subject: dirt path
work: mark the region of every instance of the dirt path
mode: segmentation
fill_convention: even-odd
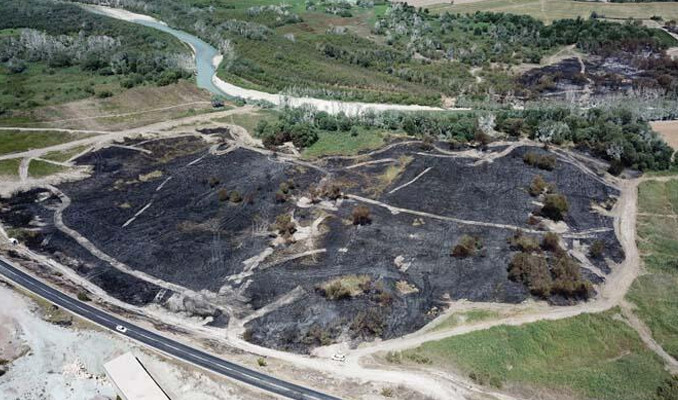
[[[516,231],[520,230],[525,233],[543,235],[547,231],[528,229],[513,225],[461,219],[453,217],[444,216],[421,211],[403,208],[391,205],[377,200],[371,199],[356,195],[351,194],[347,194],[346,197],[357,201],[382,207],[387,209],[393,214],[404,213],[409,214],[467,225],[482,226]],[[594,233],[606,232],[612,230],[609,228],[595,228],[583,231],[565,233],[561,236],[569,238],[584,238]]]
[[[652,334],[649,328],[637,317],[633,311],[633,305],[623,300],[620,305],[621,307],[622,315],[626,318],[626,322],[638,333],[641,339],[647,347],[658,355],[665,362],[667,370],[674,375],[678,374],[678,361],[670,355],[652,338]]]
[[[28,180],[28,171],[30,163],[32,159],[33,158],[27,157],[25,157],[21,159],[21,160],[19,168],[19,173],[20,181],[24,182]]]
[[[246,106],[236,109],[165,121],[141,127],[117,131],[101,131],[85,130],[63,129],[39,128],[11,127],[0,127],[0,130],[13,130],[25,132],[43,132],[47,130],[69,133],[76,133],[95,134],[97,135],[52,146],[29,150],[22,152],[0,155],[0,160],[12,159],[29,157],[30,158],[38,158],[49,152],[59,152],[83,146],[96,146],[101,147],[119,141],[121,141],[128,137],[132,137],[144,134],[151,134],[168,136],[173,135],[169,130],[182,125],[195,124],[236,114],[246,114],[252,112],[255,108],[252,106]]]

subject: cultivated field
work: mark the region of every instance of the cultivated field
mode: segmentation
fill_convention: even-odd
[[[497,0],[455,1],[453,5],[443,1],[425,0],[418,1],[414,0],[409,4],[424,3],[419,5],[424,6],[428,5],[431,10],[436,12],[471,13],[478,11],[487,11],[529,15],[547,22],[565,18],[588,17],[595,12],[608,18],[623,19],[631,18],[648,19],[654,16],[660,16],[667,20],[678,18],[678,3],[672,2],[640,3],[612,3],[586,2],[567,0]]]
[[[650,123],[654,131],[658,132],[665,141],[674,149],[678,150],[678,121],[656,121]]]

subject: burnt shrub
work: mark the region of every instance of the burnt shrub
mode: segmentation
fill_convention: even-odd
[[[558,235],[552,232],[549,232],[544,235],[541,244],[542,249],[553,252],[558,252],[563,250],[560,246],[560,239]]]
[[[221,202],[227,201],[229,198],[229,193],[225,188],[221,188],[217,193],[218,200]]]
[[[287,201],[288,197],[288,195],[281,190],[277,190],[274,197],[276,203],[284,203]]]
[[[207,182],[211,188],[214,188],[220,184],[220,180],[218,178],[214,177],[210,177]]]
[[[370,308],[365,311],[359,311],[350,324],[350,329],[353,337],[368,337],[381,336],[385,327],[384,314],[379,308]]]
[[[566,297],[581,298],[588,298],[592,292],[592,287],[590,282],[582,279],[580,268],[578,263],[563,252],[554,261],[552,271],[554,280],[552,287],[552,292]]]
[[[339,199],[342,195],[343,189],[342,191],[342,187],[338,184],[336,183],[332,183],[323,187],[321,191],[321,195],[328,198],[330,200],[335,200]]]
[[[288,214],[282,214],[277,216],[274,226],[275,230],[282,235],[290,235],[296,233],[296,226],[292,220],[291,216]]]
[[[602,258],[605,249],[605,245],[604,241],[600,240],[595,240],[591,245],[589,249],[589,255],[593,258],[599,259]]]
[[[509,279],[514,281],[523,283],[533,295],[544,297],[550,296],[553,282],[548,266],[546,258],[540,255],[521,252],[515,255],[512,259],[509,265]]]
[[[553,190],[553,185],[548,183],[544,179],[542,175],[536,175],[533,179],[530,185],[528,190],[530,195],[536,197],[546,192],[549,192]]]
[[[359,205],[354,208],[352,213],[353,225],[369,225],[372,221],[370,213],[370,209],[364,205]]]
[[[519,250],[519,251],[528,253],[536,251],[540,249],[540,246],[537,238],[530,236],[525,235],[522,230],[517,230],[514,235],[507,240],[512,249]]]
[[[451,256],[463,258],[476,255],[478,250],[482,249],[482,243],[480,238],[467,235],[463,235],[460,239],[458,243],[454,246],[451,252]]]
[[[541,215],[554,221],[559,221],[563,220],[564,216],[569,209],[569,205],[567,199],[564,195],[560,194],[550,194],[545,197],[544,205],[540,212]]]
[[[242,197],[239,191],[235,190],[231,192],[229,196],[229,201],[232,203],[239,203],[242,201]]]

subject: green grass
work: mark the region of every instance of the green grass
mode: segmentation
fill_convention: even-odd
[[[11,159],[9,160],[0,160],[0,176],[9,176],[14,177],[18,176],[18,171],[21,161],[20,159]]]
[[[90,97],[97,93],[109,91],[115,94],[123,90],[119,84],[119,77],[113,76],[104,76],[82,71],[80,67],[56,68],[49,68],[45,63],[29,63],[25,71],[14,74],[10,73],[0,66],[0,106],[9,109],[26,109],[40,106],[53,105]]]
[[[39,160],[31,160],[28,171],[30,177],[37,178],[41,178],[47,176],[65,171],[69,169],[66,167]]]
[[[319,140],[303,151],[302,155],[307,158],[312,158],[330,155],[354,155],[364,151],[377,148],[383,145],[385,133],[379,130],[367,129],[360,129],[357,136],[352,136],[347,132],[331,132],[323,131],[319,132]]]
[[[40,158],[59,162],[66,162],[75,156],[81,153],[91,146],[80,146],[75,148],[63,151],[51,152],[45,154]]]
[[[678,358],[678,275],[674,273],[652,273],[638,278],[634,283],[627,298],[637,306],[636,313],[648,326],[652,332],[653,337],[673,358]]]
[[[0,38],[15,36],[18,36],[20,33],[20,29],[8,28],[10,29],[0,29]]]
[[[246,113],[234,114],[223,118],[215,119],[215,121],[228,123],[240,126],[244,128],[253,136],[255,135],[255,128],[260,121],[265,120],[270,123],[276,122],[280,113],[274,110],[261,110],[253,113]]]
[[[472,323],[490,319],[498,318],[500,314],[494,311],[486,310],[471,310],[471,311],[460,313],[455,313],[451,315],[433,329],[434,331],[443,330],[455,327],[462,324],[472,324]]]
[[[2,130],[0,133],[0,154],[5,154],[26,151],[32,149],[42,148],[60,144],[88,136],[83,134],[73,134],[64,132],[52,131],[47,130],[43,131],[28,132],[24,131],[6,131]]]
[[[652,397],[658,387],[668,376],[660,359],[645,347],[636,333],[625,323],[615,318],[616,310],[600,314],[586,314],[558,321],[543,321],[516,327],[502,326],[424,344],[420,347],[403,353],[403,359],[416,360],[445,368],[460,369],[478,382],[499,386],[508,383],[531,387],[538,391],[545,389],[550,391],[575,394],[575,398],[590,398],[604,400],[644,400]]]
[[[445,4],[435,5],[429,8],[434,12],[471,13],[478,11],[488,11],[530,15],[535,18],[540,19],[548,23],[558,19],[582,17],[587,18],[594,12],[601,14],[608,18],[634,18],[647,19],[656,15],[661,16],[666,20],[678,18],[678,3],[672,2],[640,3],[613,3],[589,2],[566,0],[490,0],[471,3],[451,5],[447,1],[440,1]]]
[[[637,306],[637,314],[651,330],[653,338],[673,357],[678,357],[678,220],[675,215],[678,208],[678,181],[658,182],[648,181],[639,185],[638,213],[650,213],[665,214],[674,218],[663,216],[639,216],[637,225],[638,237],[638,245],[647,273],[639,277],[632,286],[626,298]]]

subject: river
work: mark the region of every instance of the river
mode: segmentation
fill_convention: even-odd
[[[261,101],[270,103],[277,106],[301,107],[308,106],[333,114],[342,112],[348,115],[357,115],[369,111],[373,112],[394,111],[442,111],[442,108],[416,105],[410,105],[350,102],[273,94],[239,87],[224,81],[215,74],[222,57],[216,48],[197,37],[185,32],[170,27],[163,22],[146,15],[134,13],[121,9],[99,6],[82,6],[87,10],[102,15],[154,28],[170,34],[192,47],[195,57],[197,74],[196,78],[198,87],[205,89],[214,94],[244,99],[250,101]],[[447,110],[471,110],[466,108],[446,109]]]

